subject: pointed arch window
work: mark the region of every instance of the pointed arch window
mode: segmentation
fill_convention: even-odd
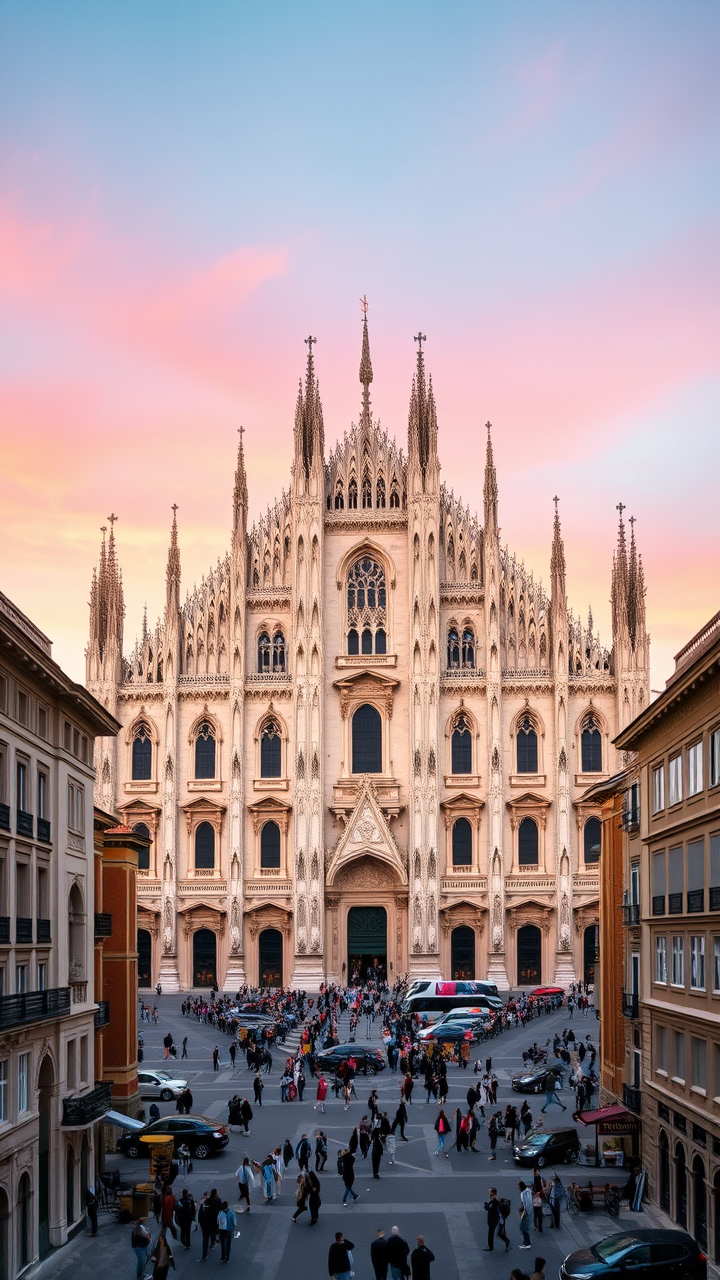
[[[215,730],[212,724],[207,720],[202,722],[197,731],[195,743],[195,779],[214,779],[216,775],[216,751]]]
[[[602,772],[602,734],[600,725],[595,715],[589,713],[584,719],[581,735],[581,765],[583,773]]]
[[[348,510],[357,509],[358,503],[358,497],[357,482],[353,477],[348,484]]]
[[[258,637],[258,672],[268,674],[271,669],[272,648],[270,636],[267,631],[262,631]]]
[[[538,774],[538,739],[535,725],[530,715],[525,715],[517,725],[516,750],[516,761],[517,773]]]
[[[381,475],[377,480],[376,489],[376,507],[379,509],[385,509],[386,505],[386,492],[384,479]]]
[[[336,510],[344,510],[344,490],[342,480],[338,480],[335,489],[334,506]]]
[[[376,560],[364,555],[354,562],[349,571],[347,582],[347,634],[348,654],[386,654],[387,634],[387,593],[385,571]]]
[[[475,636],[472,627],[464,627],[462,637],[462,646],[461,657],[463,669],[474,669],[475,663]]]
[[[143,781],[150,780],[152,776],[152,740],[149,727],[145,721],[140,721],[135,727],[133,732],[132,753],[132,781]]]
[[[534,819],[525,816],[520,823],[518,831],[518,866],[537,866],[539,861],[539,841],[538,826]]]
[[[277,630],[273,636],[272,657],[272,668],[274,673],[282,673],[286,672],[286,646],[284,634],[281,630]]]
[[[400,509],[400,495],[397,481],[394,476],[391,483],[390,496],[390,509]]]
[[[583,834],[584,858],[585,864],[589,864],[598,863],[600,859],[601,841],[601,821],[596,817],[590,817],[585,824]]]
[[[261,734],[260,761],[260,778],[280,778],[282,774],[282,738],[280,726],[276,720],[271,718],[265,722]]]
[[[215,865],[215,832],[213,826],[207,822],[201,822],[195,830],[195,868],[199,870],[213,870]]]
[[[382,722],[380,714],[376,708],[370,704],[363,704],[355,711],[352,721],[352,773],[382,773]]]
[[[451,743],[451,771],[453,775],[470,775],[472,771],[472,733],[470,724],[465,714],[459,713],[454,722]]]
[[[458,669],[460,665],[460,642],[459,633],[456,627],[452,627],[448,630],[447,643],[447,665],[448,669]]]
[[[150,867],[150,847],[138,851],[138,870],[149,871]],[[150,840],[151,836],[148,826],[144,822],[139,822],[134,825],[133,830],[138,834]]]
[[[368,509],[372,508],[372,485],[369,475],[366,473],[363,478],[362,485],[362,505],[363,509]]]
[[[472,830],[471,825],[467,818],[461,817],[454,822],[452,829],[452,863],[454,867],[472,866]]]
[[[281,835],[280,828],[276,822],[270,821],[264,824],[261,831],[260,842],[261,868],[271,870],[280,868],[281,862]]]

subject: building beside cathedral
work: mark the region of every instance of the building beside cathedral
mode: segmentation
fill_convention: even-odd
[[[96,744],[97,803],[151,840],[138,876],[139,968],[144,985],[236,989],[242,982],[313,987],[382,965],[389,976],[488,977],[502,987],[592,979],[598,944],[600,806],[582,802],[583,792],[621,765],[611,740],[648,704],[649,662],[642,569],[632,532],[627,546],[622,511],[612,573],[612,649],[567,609],[563,544],[556,502],[548,593],[500,543],[498,489],[489,425],[481,522],[441,483],[435,399],[420,340],[410,401],[406,454],[379,428],[370,408],[372,372],[366,314],[362,329],[360,419],[328,454],[311,340],[297,401],[290,487],[250,530],[242,434],[233,489],[231,548],[183,601],[176,512],[170,536],[164,616],[127,657],[123,647],[124,602],[113,520],[92,583],[86,686],[124,728]]]

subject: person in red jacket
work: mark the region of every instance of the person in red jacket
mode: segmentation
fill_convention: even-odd
[[[325,1101],[327,1093],[327,1082],[321,1072],[318,1077],[316,1096],[316,1102],[314,1109],[319,1109],[323,1114],[325,1111]]]
[[[176,1204],[177,1203],[170,1187],[167,1187],[163,1194],[161,1212],[161,1225],[162,1229],[170,1231],[174,1239],[178,1239],[178,1234],[174,1224],[174,1219]]]

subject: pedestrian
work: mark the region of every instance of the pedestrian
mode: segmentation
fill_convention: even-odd
[[[553,1102],[564,1110],[563,1111],[567,1109],[558,1096],[556,1090],[556,1077],[554,1072],[548,1071],[546,1078],[546,1090],[545,1103],[541,1110],[544,1113],[547,1107]]]
[[[353,1275],[353,1251],[355,1247],[352,1241],[345,1239],[342,1232],[336,1232],[334,1243],[330,1246],[328,1256],[328,1273],[332,1280],[350,1280]]]
[[[532,1276],[529,1280],[545,1280],[546,1274],[546,1260],[538,1255],[535,1259],[535,1267]]]
[[[208,1255],[208,1249],[210,1245],[212,1237],[213,1217],[213,1211],[209,1201],[209,1197],[208,1193],[204,1193],[200,1201],[197,1212],[197,1219],[202,1238],[202,1253],[201,1260],[206,1260]]]
[[[434,1124],[434,1128],[438,1136],[438,1144],[435,1155],[439,1156],[443,1150],[445,1145],[445,1139],[450,1130],[450,1125],[444,1110],[442,1108]],[[445,1152],[447,1159],[449,1156],[449,1152]]]
[[[519,1268],[513,1268],[510,1274],[510,1280],[530,1280],[530,1278],[526,1272],[524,1272]]]
[[[173,1042],[172,1034],[169,1031],[163,1039],[164,1051],[164,1056],[167,1060],[170,1056],[170,1048]]]
[[[219,1071],[219,1049],[216,1044],[212,1052],[212,1056],[213,1068],[215,1072]]]
[[[403,1280],[407,1273],[407,1259],[410,1252],[409,1245],[400,1234],[398,1226],[393,1226],[387,1242],[387,1259],[390,1272],[391,1280]]]
[[[253,1114],[252,1109],[247,1098],[244,1098],[241,1103],[240,1110],[241,1125],[244,1129],[246,1135],[250,1134],[249,1124],[253,1118]]]
[[[170,1231],[174,1239],[177,1239],[178,1234],[174,1224],[176,1206],[177,1202],[169,1185],[165,1190],[162,1197],[161,1218],[162,1229],[166,1232]]]
[[[295,1149],[295,1156],[297,1160],[299,1169],[302,1173],[308,1170],[311,1153],[311,1146],[306,1133],[303,1133]]]
[[[385,1150],[389,1157],[389,1165],[395,1165],[396,1143],[396,1138],[394,1132],[390,1131],[385,1138]]]
[[[149,1108],[149,1119],[151,1123],[160,1118],[160,1111],[157,1103],[153,1102]]]
[[[561,1200],[565,1194],[565,1189],[558,1174],[555,1174],[552,1179],[549,1194],[549,1201],[552,1213],[553,1221],[550,1229],[560,1229]]]
[[[352,1196],[353,1201],[357,1201],[360,1197],[353,1189],[355,1177],[354,1169],[355,1159],[350,1150],[344,1150],[338,1158],[338,1164],[345,1188],[342,1204],[346,1204],[349,1195]]]
[[[232,1068],[234,1069],[237,1049],[234,1041],[232,1041],[229,1047],[229,1053],[231,1061]]]
[[[531,1249],[531,1244],[529,1226],[533,1214],[532,1193],[525,1182],[521,1180],[518,1184],[518,1188],[520,1192],[519,1221],[522,1238],[520,1249]]]
[[[185,1114],[190,1115],[193,1105],[193,1095],[189,1086],[184,1090],[185,1110]]]
[[[409,1141],[405,1135],[405,1127],[408,1117],[407,1109],[404,1101],[401,1096],[401,1100],[396,1112],[390,1131],[394,1134],[399,1127],[402,1140],[405,1142]]]
[[[258,1070],[255,1075],[253,1083],[254,1099],[257,1106],[262,1106],[262,1093],[264,1088],[264,1084],[261,1077],[260,1071]]]
[[[316,1101],[314,1105],[315,1110],[319,1109],[321,1113],[325,1114],[325,1101],[327,1094],[327,1081],[320,1070],[317,1078]]]
[[[171,1248],[167,1241],[165,1233],[161,1229],[153,1249],[149,1256],[154,1265],[152,1274],[153,1280],[166,1280],[170,1265],[175,1269],[175,1263]]]
[[[138,1218],[134,1224],[131,1239],[131,1246],[135,1253],[137,1262],[136,1275],[137,1280],[141,1280],[145,1273],[145,1268],[148,1261],[148,1251],[151,1241],[151,1237],[144,1224],[145,1218]]]
[[[384,1148],[380,1132],[376,1128],[373,1138],[371,1150],[371,1161],[373,1172],[373,1178],[377,1180],[380,1176],[379,1171],[381,1160],[384,1153]]]
[[[523,1126],[524,1135],[527,1135],[532,1125],[532,1112],[528,1101],[526,1098],[523,1102],[520,1114],[520,1120]]]
[[[414,1082],[411,1074],[407,1072],[404,1078],[401,1087],[403,1100],[410,1106],[412,1103],[412,1095],[414,1087]]]
[[[387,1280],[388,1265],[387,1252],[387,1241],[385,1237],[385,1233],[383,1229],[378,1229],[376,1235],[376,1239],[372,1242],[370,1247],[371,1261],[373,1268],[375,1280]]]
[[[247,1202],[247,1211],[249,1214],[251,1208],[250,1195],[250,1187],[254,1185],[254,1176],[249,1157],[246,1156],[241,1164],[236,1171],[236,1177],[238,1181],[238,1190],[239,1200]],[[238,1212],[245,1211],[239,1207]]]
[[[235,1215],[233,1211],[229,1206],[227,1201],[222,1201],[220,1210],[218,1216],[218,1230],[220,1239],[221,1253],[221,1262],[229,1262],[230,1258],[231,1245],[236,1223]]]
[[[431,1280],[430,1265],[435,1260],[435,1256],[425,1244],[423,1235],[417,1236],[417,1246],[412,1252],[410,1256],[410,1263],[412,1280]]]
[[[190,1235],[193,1222],[196,1216],[196,1208],[194,1200],[188,1189],[184,1188],[175,1210],[175,1217],[180,1233],[180,1242],[186,1251],[190,1249]]]
[[[488,1126],[488,1136],[490,1144],[491,1153],[488,1158],[491,1161],[496,1160],[496,1148],[499,1131],[496,1116],[493,1114]]]
[[[505,1220],[500,1208],[496,1187],[491,1187],[489,1193],[489,1199],[484,1206],[487,1214],[488,1236],[488,1243],[484,1251],[494,1251],[494,1236],[497,1229],[498,1238],[504,1241],[507,1253],[510,1247],[505,1228]]]
[[[317,1131],[315,1145],[315,1172],[323,1172],[327,1158],[327,1142],[326,1135],[321,1131]]]
[[[263,1191],[265,1204],[277,1198],[276,1186],[278,1175],[272,1155],[267,1155],[263,1161],[261,1167],[261,1172],[263,1180]]]
[[[310,1169],[306,1175],[306,1181],[308,1185],[308,1204],[311,1216],[309,1225],[315,1225],[318,1220],[321,1203],[321,1184],[315,1173]]]
[[[308,1206],[307,1201],[308,1188],[304,1171],[300,1172],[297,1177],[296,1192],[296,1209],[291,1219],[293,1223],[296,1223],[299,1216],[303,1213],[307,1211]]]
[[[187,1059],[188,1055],[187,1051],[188,1037],[184,1036],[182,1043],[182,1048],[181,1059]]]
[[[543,1232],[543,1218],[542,1211],[545,1200],[545,1185],[541,1175],[536,1167],[533,1171],[533,1180],[532,1195],[534,1228],[541,1233]]]
[[[282,1151],[282,1159],[285,1167],[289,1167],[294,1157],[294,1150],[289,1138],[286,1138]]]
[[[94,1192],[94,1187],[90,1184],[87,1189],[85,1203],[86,1210],[90,1225],[90,1236],[96,1236],[98,1231],[98,1202]]]

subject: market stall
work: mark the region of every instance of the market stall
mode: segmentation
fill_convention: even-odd
[[[639,1159],[640,1119],[619,1104],[591,1111],[576,1112],[573,1117],[576,1122],[586,1126],[595,1126],[595,1156],[596,1164],[602,1167],[609,1166],[619,1168]]]

